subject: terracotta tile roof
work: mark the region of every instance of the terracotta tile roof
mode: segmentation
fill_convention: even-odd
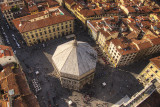
[[[29,90],[28,84],[25,78],[25,74],[23,73],[24,74],[16,75],[15,77],[17,81],[17,83],[19,87],[20,93],[23,95],[28,95],[28,93],[31,93],[30,88]],[[24,89],[24,87],[25,87],[25,88]]]
[[[106,14],[116,14],[114,13],[118,14],[119,12],[118,8],[117,10],[111,9],[107,11],[106,10]]]
[[[95,14],[97,15],[101,15],[105,14],[105,11],[101,10],[94,10]]]
[[[129,13],[135,13],[136,12],[134,8],[130,6],[127,6],[129,7],[125,7],[128,9]]]
[[[2,58],[4,56],[13,56],[13,52],[12,48],[8,46],[0,45],[0,58]]]
[[[141,50],[146,49],[152,47],[152,44],[149,42],[145,42],[138,44],[138,45],[140,49]]]
[[[145,28],[141,28],[141,30],[145,33],[149,30]]]
[[[88,21],[90,22],[92,26],[89,27],[92,27],[92,30],[93,28],[96,33],[98,31],[97,27],[97,23],[101,22],[101,20],[92,20]]]
[[[65,2],[69,3],[67,4],[71,4],[75,1],[73,0],[65,0]]]
[[[39,13],[31,15],[29,15],[19,18],[16,19],[19,20],[27,21],[37,17],[45,15],[45,12],[39,12]],[[16,21],[15,18],[14,20]]]
[[[90,17],[95,15],[95,12],[93,10],[83,9],[82,11],[81,9],[79,13],[83,15],[85,17]]]
[[[7,78],[7,82],[6,83],[8,87],[8,91],[12,89],[14,89],[14,93],[15,95],[19,95],[20,93],[20,91],[16,82],[15,75],[13,73],[9,74],[9,76]]]
[[[111,36],[108,32],[101,29],[99,30],[107,39],[110,35]]]
[[[58,6],[60,4],[56,1],[52,0],[46,0],[51,8],[53,6]]]
[[[0,78],[3,78],[9,75],[12,71],[11,69],[13,65],[11,62],[10,64],[8,64],[4,66],[3,67],[3,68],[5,72],[0,72]]]
[[[160,68],[160,56],[156,57],[149,60],[154,63],[158,68],[159,70]]]
[[[140,8],[139,6],[139,11],[137,12],[144,13],[150,13],[152,10],[147,6],[141,6]]]
[[[110,28],[115,29],[115,27],[114,26],[110,26],[110,27],[107,25],[116,25],[118,21],[118,17],[115,16],[115,17],[110,18],[112,17],[104,17],[100,20],[94,20],[88,21],[93,25],[90,27],[94,26],[94,28],[91,28],[97,31],[99,31],[107,38],[113,35],[118,33],[118,31],[114,30],[111,31],[107,30]],[[106,31],[103,29],[107,29]]]
[[[132,28],[133,30],[137,32],[138,31],[139,31],[138,27],[134,24],[136,23],[128,23],[128,26]]]
[[[139,40],[135,39],[132,39],[132,43],[133,42],[138,45],[139,49],[141,50],[146,49],[152,47],[152,44],[147,40],[143,39]]]
[[[28,8],[30,12],[37,11],[38,9],[39,8],[35,5],[31,6],[32,7],[28,6]]]
[[[84,9],[86,7],[80,3],[76,2],[76,5],[73,7],[77,9],[78,8]]]
[[[0,107],[8,107],[8,104],[6,104],[10,102],[8,101],[6,101],[0,100]]]
[[[156,39],[158,37],[154,37],[156,36],[149,34],[147,34],[142,37],[145,39],[146,39],[146,38],[150,40],[152,39]]]
[[[123,55],[125,55],[133,53],[137,53],[138,51],[137,47],[133,44],[131,43],[132,44],[128,45],[129,46],[122,50],[121,48],[120,53]],[[128,49],[129,48],[131,49]]]
[[[150,17],[146,16],[138,16],[134,19],[137,19],[141,21],[150,21]]]
[[[135,23],[135,20],[131,18],[122,18],[122,22],[127,25],[130,23]]]
[[[13,100],[13,106],[18,107],[39,107],[39,105],[37,101],[37,100],[34,95],[30,90],[29,85],[28,87],[27,81],[24,74],[21,69],[22,68],[15,68],[11,67],[15,64],[12,63],[7,65],[6,65],[3,72],[0,72],[0,78],[1,76],[0,81],[1,81],[0,83],[1,89],[2,89],[6,92],[7,92],[12,89],[14,89],[14,95],[21,95],[19,96],[14,99]]]
[[[108,14],[119,13],[119,11],[117,7],[117,4],[115,3],[109,3],[97,2],[100,6],[99,8],[96,4],[96,2],[88,3],[87,5],[83,5],[85,4],[81,1],[77,1],[77,2],[73,0],[66,0],[67,3],[71,5],[72,4],[75,2],[75,4],[71,6],[71,8],[76,10],[85,17],[89,17],[93,16],[98,15]],[[113,6],[111,9],[111,5]]]
[[[152,43],[155,45],[160,45],[160,38],[154,38],[156,39],[151,39]]]
[[[38,8],[41,4],[42,6],[47,6],[48,5],[47,2],[43,2],[41,3],[41,2],[37,4]]]
[[[106,41],[107,46],[109,46],[110,42],[111,41]]]
[[[137,47],[133,44],[128,42],[127,44],[127,42],[125,43],[123,38],[117,39],[119,38],[115,39],[112,39],[111,41],[117,48],[116,49],[123,55],[134,53],[138,52],[138,51]],[[120,45],[121,48],[119,48]]]
[[[8,10],[12,8],[10,6],[6,6],[8,5],[4,3],[5,4],[2,4],[0,5],[1,11]]]
[[[133,31],[126,36],[128,39],[134,39],[138,37],[138,34]]]
[[[1,79],[1,84],[0,82],[1,88],[2,89],[7,92],[12,89],[14,89],[14,93],[15,95],[19,95],[20,93],[19,88],[18,90],[18,86],[15,79],[15,75],[12,73],[11,73],[5,77]]]
[[[14,73],[16,75],[14,77],[14,81],[13,80],[13,79],[9,78],[11,81],[9,82],[15,82],[16,82],[17,86],[18,87],[21,94],[24,95],[28,95],[26,94],[31,93],[30,88],[29,90],[28,84],[26,80],[25,75],[20,68],[18,68],[10,69],[12,68],[16,65],[13,63],[11,63],[7,65],[4,67],[4,72],[1,72],[0,75],[1,76],[5,77],[9,75]],[[7,83],[10,84],[12,83]]]
[[[41,16],[43,16],[44,15],[46,11],[44,11],[34,15],[30,15],[19,18],[13,20],[13,22],[15,26],[21,33],[30,31],[41,28],[48,26],[52,26],[51,25],[67,21],[76,19],[64,9],[62,7],[58,8],[65,14],[63,15],[58,15],[56,16],[55,14],[51,14],[53,15],[49,17],[41,20],[30,22],[28,22],[28,20]],[[19,25],[22,19],[23,21],[24,19],[24,24],[23,22],[21,26],[19,26]]]

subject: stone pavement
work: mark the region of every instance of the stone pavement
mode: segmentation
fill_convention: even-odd
[[[73,106],[82,107],[109,107],[115,103],[127,94],[130,97],[135,93],[142,88],[132,73],[134,73],[130,67],[124,69],[122,68],[113,68],[109,65],[104,65],[104,64],[103,60],[98,61],[94,79],[93,84],[85,86],[80,92],[75,91],[66,89],[62,87],[61,86],[59,80],[53,76],[54,69],[52,65],[52,61],[51,58],[58,45],[63,43],[67,41],[69,41],[64,38],[60,38],[62,39],[52,40],[45,43],[46,47],[45,48],[40,44],[31,47],[27,47],[23,49],[19,50],[17,50],[17,54],[18,58],[22,64],[22,65],[26,66],[24,68],[24,72],[25,72],[29,82],[31,88],[35,93],[37,96],[38,100],[40,103],[41,107],[49,107],[47,106],[55,107],[57,106],[62,107],[66,107],[68,106],[67,102],[71,100],[76,104]],[[42,86],[42,90],[36,93],[31,81],[31,80],[35,78],[38,78],[41,88]],[[80,40],[87,41],[89,37],[85,36],[78,36],[77,39]],[[102,87],[102,82],[106,82],[106,86]],[[36,70],[37,71],[41,72],[37,75],[35,74]],[[86,101],[84,96],[89,96],[89,97]],[[92,46],[95,46],[92,41],[90,41]]]

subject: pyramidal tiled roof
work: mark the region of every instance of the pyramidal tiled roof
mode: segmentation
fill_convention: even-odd
[[[96,67],[97,55],[96,51],[91,47],[88,43],[74,40],[69,42],[68,42],[61,45],[57,47],[57,48],[52,58],[53,61],[57,68],[59,72],[74,75],[79,76],[88,72]]]

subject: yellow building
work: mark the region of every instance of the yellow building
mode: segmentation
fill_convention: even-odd
[[[55,7],[53,8],[49,8],[48,10],[37,13],[39,14],[25,16],[14,20],[13,21],[14,24],[16,29],[20,32],[23,38],[26,42],[28,46],[30,46],[34,44],[36,44],[40,42],[56,38],[62,37],[62,36],[70,34],[74,32],[74,19],[76,19],[72,16],[65,10],[61,7]]]
[[[12,7],[17,6],[21,8],[24,6],[24,0],[15,0],[17,1],[13,0],[4,0],[1,2],[0,0],[0,4],[6,4],[8,6]]]
[[[135,61],[137,61],[155,53],[158,53],[160,50],[160,41],[159,43],[160,38],[148,39],[138,40],[132,39],[132,43],[130,40],[126,40],[126,38],[118,38],[116,39],[112,39],[109,44],[108,47],[108,48],[107,52],[106,52],[109,58],[110,61],[111,59],[112,65],[116,66],[114,67],[118,66],[122,66],[127,65]]]
[[[156,22],[160,22],[160,16],[157,14],[153,13],[151,14],[150,15],[151,21]]]
[[[97,24],[95,27],[95,29],[98,25],[100,29],[99,28],[99,33],[97,41],[99,45],[99,46],[104,53],[104,49],[107,45],[106,44],[106,42],[112,39],[114,39],[118,37],[119,32],[116,30],[115,30],[118,26],[116,24],[118,21],[118,17],[111,17],[113,18],[105,17],[107,18],[102,18],[102,20],[98,23]],[[112,22],[113,20],[117,20],[117,22]]]
[[[65,0],[65,4],[66,8],[80,20],[86,29],[87,24],[87,20],[101,19],[102,17],[113,16],[118,15],[119,13],[119,8],[116,7],[116,4],[112,3],[111,5],[111,3],[107,3],[103,2],[102,5],[102,6],[97,2],[88,3],[87,5],[84,4],[80,2],[73,0]],[[112,9],[114,8],[111,8],[111,6],[116,8]],[[106,6],[103,6],[104,5]]]
[[[138,76],[137,79],[142,83],[143,83],[144,86],[148,84],[154,80],[155,79],[157,79],[159,82],[160,78],[160,56],[150,59],[150,62],[149,63],[142,71]]]
[[[99,46],[104,55],[108,57],[107,60],[109,60],[114,67],[118,66],[122,66],[130,64],[135,61],[137,61],[155,53],[158,53],[160,50],[160,37],[154,34],[148,29],[144,28],[141,30],[140,31],[138,27],[136,27],[136,23],[134,19],[130,18],[122,18],[122,24],[118,26],[119,21],[119,17],[115,16],[113,17],[105,17],[100,20],[91,20],[87,21],[87,24],[89,32],[88,32],[90,36],[94,39]],[[140,35],[142,35],[141,32],[143,32],[143,36]],[[146,20],[145,24],[147,22]],[[150,24],[149,21],[148,24]]]
[[[13,18],[13,13],[11,11],[11,7],[9,6],[7,6],[4,4],[1,5],[1,10],[9,25],[11,26],[12,24],[11,20],[13,20],[14,16]]]
[[[116,17],[104,17],[100,20],[88,20],[87,23],[88,31],[90,32],[88,32],[91,37],[98,43],[102,51],[104,49],[106,45],[106,41],[110,40],[114,38],[117,38],[119,33],[119,32],[114,29],[118,28],[117,24],[115,23],[118,23],[119,19],[118,20],[118,16],[114,16]],[[117,20],[114,22],[112,21]]]
[[[1,4],[0,8],[1,6],[1,10],[8,23],[10,26],[11,28],[12,26],[12,20],[14,19],[14,15],[17,14],[22,13],[19,11],[21,10],[19,9],[24,7],[24,1],[22,0],[17,0],[16,2],[12,0],[7,2],[6,2],[2,4]]]
[[[116,38],[118,39],[112,39],[109,44],[108,47],[107,51],[104,52],[106,52],[109,59],[111,63],[114,67],[127,65],[131,63],[135,60],[136,54],[137,56],[138,51],[137,47],[132,43],[126,42],[124,44],[124,38],[119,38],[121,39]]]

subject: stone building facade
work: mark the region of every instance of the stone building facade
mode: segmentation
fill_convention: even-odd
[[[53,65],[57,76],[60,80],[63,87],[75,90],[79,90],[83,88],[84,85],[88,83],[88,84],[92,83],[94,77],[94,73],[96,65],[97,55],[96,51],[92,49],[92,48],[88,43],[82,42],[78,42],[75,40],[68,42],[57,47],[57,48],[52,58],[53,62]]]
[[[28,46],[30,46],[34,44],[36,44],[40,42],[52,39],[61,37],[66,35],[71,34],[74,32],[74,17],[72,16],[66,11],[61,7],[52,7],[54,8],[49,8],[48,10],[37,13],[39,14],[25,16],[20,18],[18,18],[14,20],[13,21],[14,24],[16,29],[20,32],[23,38],[26,42]]]

